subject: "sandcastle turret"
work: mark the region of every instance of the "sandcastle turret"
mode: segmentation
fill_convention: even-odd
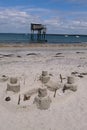
[[[67,83],[70,84],[74,84],[75,80],[73,76],[68,76],[67,79]]]
[[[38,91],[38,96],[35,97],[34,102],[36,105],[38,109],[44,110],[49,108],[50,106],[51,100],[49,96],[47,94],[47,88],[43,87],[44,88],[39,88]]]
[[[75,80],[73,76],[68,76],[67,79],[67,83],[65,85],[64,83],[63,92],[65,92],[65,90],[69,89],[73,91],[76,91],[77,89],[77,85],[75,84]]]
[[[41,73],[40,79],[42,83],[46,83],[50,80],[50,76],[49,76],[47,71],[42,71],[42,75]]]
[[[10,78],[7,84],[7,91],[19,92],[20,90],[20,84],[17,78],[18,77],[10,77]]]

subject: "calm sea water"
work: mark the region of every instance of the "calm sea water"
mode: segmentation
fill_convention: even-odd
[[[58,34],[46,34],[46,37],[47,43],[57,43],[55,44],[62,43],[83,43],[87,42],[87,35],[70,35],[60,34],[62,35]],[[20,34],[6,33],[0,33],[0,43],[9,43],[10,44],[14,43],[18,44],[22,43],[26,43],[26,44],[31,42],[30,34]]]

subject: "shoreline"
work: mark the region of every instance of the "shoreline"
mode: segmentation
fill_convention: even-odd
[[[51,43],[47,44],[49,43],[35,43],[23,44],[25,43],[20,44],[12,43],[13,44],[5,43],[1,43],[0,46],[0,48],[10,48],[8,47],[13,48],[32,48],[36,47],[34,48],[38,47],[36,48],[41,47],[42,48],[43,47],[50,48],[48,47],[53,48],[69,48],[67,47],[71,48],[74,47],[72,48],[78,47],[83,48],[87,48],[87,43],[69,43],[71,44],[67,43],[57,43],[59,44]]]

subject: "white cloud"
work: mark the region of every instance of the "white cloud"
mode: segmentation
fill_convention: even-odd
[[[35,22],[39,22],[40,21],[38,16],[34,15],[31,15],[31,14],[24,11],[13,9],[0,9],[0,28],[1,32],[26,32],[24,31],[29,32],[29,27],[30,23],[34,21]]]
[[[83,4],[87,3],[87,0],[51,0],[49,1],[56,2],[62,2],[60,1],[65,2],[72,2],[75,3],[73,2],[78,3],[85,3]]]
[[[46,25],[47,27],[47,33],[83,33],[83,34],[87,33],[87,20],[86,15],[87,17],[87,12],[69,12],[63,12],[56,10],[51,10],[43,8],[36,8],[20,9],[14,9],[10,8],[6,9],[4,8],[0,8],[0,32],[26,32],[24,33],[30,32],[30,23],[41,23]]]
[[[79,2],[77,3],[82,2],[87,2],[86,0],[67,0],[65,1],[74,2]]]

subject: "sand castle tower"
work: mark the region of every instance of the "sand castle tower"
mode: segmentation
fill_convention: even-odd
[[[67,78],[67,82],[64,86],[63,88],[63,92],[65,92],[65,90],[70,89],[70,90],[75,91],[77,90],[77,85],[75,84],[75,80],[73,76],[68,76]]]
[[[10,77],[10,78],[7,84],[7,91],[19,92],[20,90],[20,84],[17,78],[18,77]]]
[[[44,42],[45,41],[46,42],[47,41],[46,38],[46,26],[41,24],[37,24],[31,23],[31,41],[35,42],[34,41],[40,42]],[[37,33],[38,34],[34,34],[35,30]]]
[[[41,73],[40,79],[42,83],[46,83],[50,80],[50,76],[49,76],[47,71],[42,71],[42,75]]]
[[[51,100],[49,96],[47,94],[47,88],[43,87],[44,88],[39,88],[38,91],[38,96],[35,97],[34,102],[36,105],[38,109],[44,110],[49,108],[50,106]]]

